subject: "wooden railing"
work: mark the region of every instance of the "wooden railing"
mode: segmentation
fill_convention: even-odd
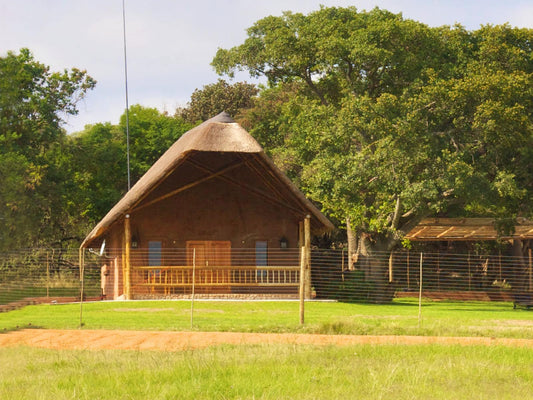
[[[196,287],[218,287],[272,286],[279,287],[285,286],[298,287],[300,268],[292,266],[264,266],[259,267],[253,266],[203,266],[194,268],[194,283]],[[153,288],[191,287],[193,282],[193,266],[142,266],[132,268],[135,275],[134,286],[141,286]]]

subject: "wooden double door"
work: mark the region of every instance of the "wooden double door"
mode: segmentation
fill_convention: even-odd
[[[231,273],[231,241],[187,241],[186,246],[188,266],[195,266],[195,283],[201,287],[212,290],[217,287],[223,290],[229,288]]]

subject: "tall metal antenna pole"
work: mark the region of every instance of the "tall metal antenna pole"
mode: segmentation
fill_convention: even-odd
[[[128,74],[127,70],[126,31],[125,1],[125,0],[122,1],[123,15],[123,38],[124,60],[125,86],[126,117],[126,132],[127,154],[127,170],[128,192],[131,188],[130,165],[130,151],[129,128],[129,110],[128,87]]]

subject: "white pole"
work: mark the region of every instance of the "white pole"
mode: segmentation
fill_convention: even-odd
[[[126,114],[126,133],[127,155],[127,177],[128,191],[130,190],[131,186],[130,161],[130,149],[129,126],[129,110],[128,87],[128,81],[127,58],[126,31],[126,23],[125,4],[125,0],[122,1],[123,21],[123,41],[124,63],[125,92]]]
[[[192,289],[191,308],[191,329],[193,329],[193,324],[194,306],[195,286],[195,248],[193,248],[193,264],[192,283]]]
[[[421,315],[422,299],[423,278],[423,254],[421,251],[420,255],[419,284],[419,305],[418,322],[418,326],[419,330],[421,326],[421,321],[422,313]]]

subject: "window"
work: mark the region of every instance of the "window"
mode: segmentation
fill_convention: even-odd
[[[266,241],[255,241],[255,249],[256,267],[258,267],[257,272],[257,277],[260,282],[263,282],[267,277],[267,270],[258,269],[261,267],[266,267],[268,264],[267,256],[267,252],[268,242]]]
[[[148,241],[148,266],[161,266],[162,258],[162,241]],[[159,278],[161,272],[158,268],[153,270],[149,270],[148,277],[149,282],[155,282],[156,279]]]
[[[148,244],[148,265],[151,266],[159,266],[161,265],[162,257],[162,242],[160,241],[149,241]]]

